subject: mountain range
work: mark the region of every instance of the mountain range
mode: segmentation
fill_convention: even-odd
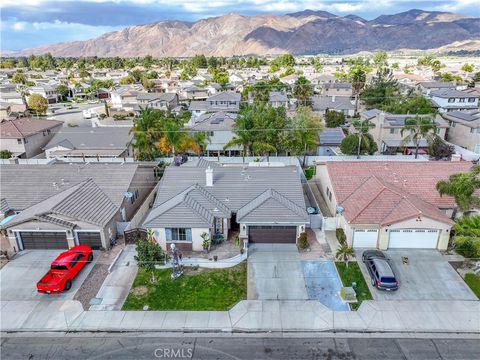
[[[451,13],[419,10],[417,9],[392,15],[383,15],[371,20],[366,20],[356,15],[338,16],[325,11],[315,11],[309,10],[283,15],[266,15],[244,16],[234,13],[200,20],[195,22],[173,21],[162,21],[150,24],[126,27],[122,30],[105,34],[90,40],[63,43],[22,50],[14,55],[42,54],[48,52],[55,56],[116,56],[129,57],[150,55],[154,56],[187,57],[199,54],[214,56],[255,55],[271,55],[289,52],[293,54],[349,54],[366,51],[410,49],[425,50],[449,46],[451,44],[466,44],[475,49],[480,48],[480,19]]]

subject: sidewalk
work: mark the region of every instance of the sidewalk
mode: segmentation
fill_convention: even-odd
[[[480,301],[364,301],[357,312],[333,312],[317,301],[307,300],[300,301],[250,300],[241,301],[229,311],[131,311],[84,311],[79,301],[68,300],[59,302],[43,303],[36,301],[9,301],[1,303],[1,331],[156,331],[175,332],[179,331],[232,332],[303,332],[336,331],[361,332],[417,332],[440,333],[473,333],[480,334]]]

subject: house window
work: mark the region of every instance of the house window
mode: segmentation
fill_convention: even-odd
[[[475,102],[475,98],[468,98],[468,102],[471,103]]]
[[[456,122],[451,122],[450,126],[451,124],[451,127],[456,127]]]
[[[19,144],[22,144],[22,139],[17,139],[17,143]]]
[[[454,103],[455,102],[455,98],[448,98],[448,102],[450,103]]]
[[[191,228],[167,228],[165,229],[166,239],[168,241],[192,241],[192,237]]]
[[[470,132],[473,133],[480,133],[480,128],[471,128]]]
[[[211,137],[214,136],[214,132],[213,131],[209,131],[208,130],[207,135]]]
[[[467,100],[465,98],[461,98],[460,97],[459,102],[463,103]]]
[[[440,128],[436,128],[435,131],[435,132],[437,135],[440,134],[441,129]]]

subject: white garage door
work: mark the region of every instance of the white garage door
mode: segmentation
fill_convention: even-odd
[[[373,229],[365,230],[356,229],[355,231],[354,229],[353,243],[353,247],[360,248],[377,248],[378,231],[377,229]]]
[[[390,230],[389,244],[389,248],[406,248],[435,249],[437,246],[439,231],[438,230],[418,229],[401,229],[397,230]]]

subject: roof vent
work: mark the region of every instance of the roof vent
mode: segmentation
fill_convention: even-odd
[[[206,177],[206,186],[208,187],[212,187],[213,185],[213,170],[209,165],[208,167],[205,171]]]

